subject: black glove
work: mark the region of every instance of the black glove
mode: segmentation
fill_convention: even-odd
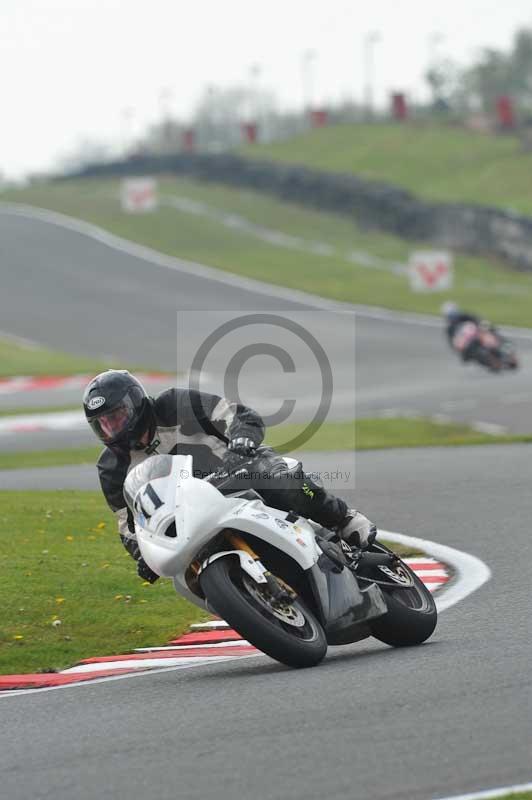
[[[253,456],[256,450],[256,445],[253,439],[246,437],[237,437],[230,440],[228,444],[228,450],[234,453],[236,453],[242,456],[247,457]]]
[[[223,472],[229,474],[241,467],[246,460],[246,457],[234,452],[227,450],[223,456]]]
[[[339,536],[349,544],[363,549],[367,549],[374,543],[377,533],[377,529],[374,523],[370,521],[367,517],[360,512],[354,509],[348,509],[348,513],[344,522],[338,529]]]
[[[141,556],[137,562],[137,573],[143,580],[148,582],[152,584],[158,580],[160,576],[152,570],[145,562]]]

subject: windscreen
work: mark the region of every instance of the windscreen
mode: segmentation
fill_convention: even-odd
[[[127,504],[132,511],[133,509],[134,499],[140,489],[149,482],[158,478],[163,478],[168,476],[171,472],[173,464],[173,460],[171,455],[154,455],[132,469],[126,479],[124,486],[124,496]]]

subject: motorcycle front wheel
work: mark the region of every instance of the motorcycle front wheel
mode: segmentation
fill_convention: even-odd
[[[238,558],[229,556],[218,559],[208,566],[200,577],[200,584],[210,607],[243,637],[260,650],[274,659],[288,666],[299,668],[315,666],[323,660],[327,651],[327,641],[322,627],[310,610],[296,598],[282,605],[274,600],[265,584],[259,584],[243,571]]]

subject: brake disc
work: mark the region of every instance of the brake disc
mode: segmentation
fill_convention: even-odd
[[[247,576],[243,576],[243,583],[250,595],[256,600],[274,616],[281,621],[289,625],[300,628],[306,624],[305,618],[302,612],[291,604],[278,602],[272,597],[266,596],[260,587],[251,579]]]

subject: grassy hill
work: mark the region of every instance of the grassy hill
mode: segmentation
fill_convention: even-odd
[[[423,126],[413,123],[402,124],[378,123],[379,124],[337,125],[313,131],[286,141],[265,145],[248,146],[242,150],[244,155],[302,164],[329,171],[351,173],[370,179],[388,181],[409,189],[419,196],[438,201],[459,201],[510,208],[532,215],[532,155],[524,152],[517,137],[488,135],[449,127]]]

